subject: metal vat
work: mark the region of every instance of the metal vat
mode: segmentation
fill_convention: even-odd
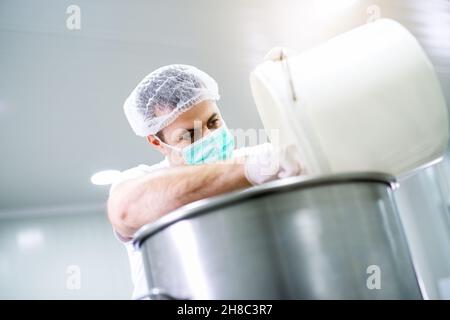
[[[140,229],[133,242],[142,251],[148,284],[151,289],[149,296],[155,299],[173,298],[196,299],[422,299],[421,293],[392,193],[395,182],[392,177],[378,173],[355,173],[306,178],[298,177],[286,179],[238,192],[198,201],[181,208]]]

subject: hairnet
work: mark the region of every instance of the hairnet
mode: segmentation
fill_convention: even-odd
[[[162,67],[157,69],[145,77],[137,86],[126,100],[124,104],[124,112],[133,130],[137,135],[145,137],[151,134],[155,134],[174,121],[179,115],[188,110],[196,104],[205,100],[219,100],[218,86],[215,80],[204,72],[192,66],[177,64]]]

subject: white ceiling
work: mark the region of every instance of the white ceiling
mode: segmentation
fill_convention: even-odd
[[[215,0],[174,0],[156,1],[84,0],[72,1],[50,0],[36,1],[1,0],[0,8],[0,212],[76,207],[88,208],[106,200],[108,188],[95,186],[90,183],[90,176],[97,171],[105,169],[125,169],[140,163],[152,164],[161,158],[147,146],[145,140],[134,135],[128,125],[122,111],[123,101],[141,78],[154,69],[165,64],[182,63],[195,65],[209,73],[218,81],[222,96],[220,106],[229,126],[234,128],[262,127],[249,91],[248,75],[272,46],[281,45],[303,50],[367,21],[371,13],[366,10],[372,5],[378,5],[382,16],[397,19],[416,35],[429,54],[439,73],[448,101],[450,101],[450,0],[357,1],[351,6],[341,8],[339,12],[330,10],[330,0],[299,1]],[[66,7],[75,3],[81,8],[81,30],[71,31],[66,28]]]

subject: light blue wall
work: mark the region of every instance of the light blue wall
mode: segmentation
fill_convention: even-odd
[[[132,290],[128,261],[124,246],[115,239],[104,212],[93,212],[91,213],[69,213],[41,216],[0,217],[0,299],[130,299]]]

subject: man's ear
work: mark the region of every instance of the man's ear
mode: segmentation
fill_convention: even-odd
[[[164,148],[160,141],[152,135],[150,135],[146,137],[146,138],[149,144],[155,149],[165,156],[167,155],[167,151],[166,148]]]
[[[162,146],[159,140],[152,135],[148,135],[146,138],[146,139],[150,145],[151,145],[158,150],[162,151]]]

